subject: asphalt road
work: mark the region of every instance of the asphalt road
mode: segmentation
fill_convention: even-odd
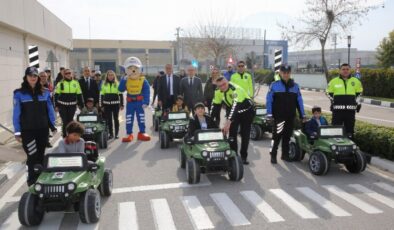
[[[69,212],[48,213],[38,229],[166,229],[180,229],[184,230],[195,229],[394,229],[394,175],[369,167],[361,174],[356,175],[348,173],[343,166],[333,164],[328,174],[322,177],[311,176],[307,164],[307,157],[302,162],[290,163],[280,161],[273,167],[269,162],[269,154],[270,134],[260,141],[252,141],[249,148],[250,165],[245,167],[244,179],[239,182],[231,182],[225,174],[211,174],[204,177],[200,184],[193,187],[187,185],[185,171],[178,167],[178,148],[176,143],[171,144],[170,149],[160,150],[157,133],[148,128],[147,132],[152,134],[152,140],[148,142],[133,141],[130,145],[122,143],[118,140],[111,143],[106,151],[101,152],[107,157],[106,166],[112,169],[114,174],[114,192],[110,198],[103,198],[102,216],[99,223],[89,225],[81,224],[77,213]],[[17,216],[17,208],[19,197],[27,188],[24,183],[25,177],[22,172],[0,189],[0,229],[21,229]],[[151,112],[147,111],[147,123],[149,128],[151,123]],[[122,130],[121,135],[125,134],[122,121]]]

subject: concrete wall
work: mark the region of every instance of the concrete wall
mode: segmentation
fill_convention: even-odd
[[[48,65],[46,62],[48,52],[52,50],[59,62],[55,64],[56,73],[60,66],[68,66],[69,62],[69,50],[72,46],[72,33],[71,28],[64,23],[35,0],[1,0],[0,3],[0,95],[0,103],[1,107],[0,114],[0,124],[4,125],[8,127],[12,127],[13,90],[20,87],[25,68],[28,66],[28,45],[38,45],[39,53],[40,68],[42,69]],[[0,133],[4,130],[0,129]]]

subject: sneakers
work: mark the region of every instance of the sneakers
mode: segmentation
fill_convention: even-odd
[[[119,136],[117,135],[115,135],[115,139],[119,139]]]
[[[249,165],[249,161],[245,158],[244,159],[243,157],[242,162],[244,165]]]
[[[114,136],[113,135],[109,135],[108,140],[109,138],[109,140],[114,138]]]
[[[46,148],[52,148],[53,147],[51,143],[48,141],[46,145]]]
[[[150,141],[151,139],[151,138],[148,134],[139,132],[138,135],[138,140],[143,141]]]
[[[131,134],[126,137],[122,138],[122,142],[129,142],[133,141],[133,134]]]

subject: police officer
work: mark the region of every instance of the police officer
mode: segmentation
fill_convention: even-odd
[[[253,81],[252,77],[249,73],[245,71],[245,62],[243,61],[239,61],[237,67],[237,72],[232,75],[231,78],[230,82],[231,82],[241,87],[247,94],[250,98],[253,98],[254,94]]]
[[[83,100],[80,86],[78,81],[72,79],[72,73],[70,69],[64,69],[64,78],[56,85],[55,96],[55,101],[56,111],[59,111],[60,116],[62,120],[62,134],[64,138],[66,135],[66,125],[73,120],[76,110],[77,104],[81,110],[84,104]]]
[[[282,151],[281,160],[289,161],[288,155],[289,153],[289,143],[294,127],[294,120],[296,113],[296,108],[297,108],[301,119],[306,122],[303,104],[303,100],[301,94],[298,84],[294,82],[294,80],[290,78],[291,67],[287,65],[282,65],[280,68],[280,72],[281,80],[272,82],[266,97],[267,119],[274,120],[273,133],[273,138],[270,152],[272,165],[277,163],[276,157],[279,144],[282,139]]]
[[[13,113],[13,123],[16,141],[22,142],[23,148],[28,157],[26,163],[28,170],[28,174],[27,183],[29,186],[35,183],[38,175],[34,173],[34,164],[43,164],[44,155],[49,133],[49,127],[54,134],[56,132],[55,123],[55,113],[53,107],[49,90],[43,87],[38,80],[38,70],[34,67],[29,67],[25,70],[25,74],[21,88],[15,90],[13,98],[14,102]]]
[[[327,90],[327,94],[331,101],[332,119],[332,125],[344,125],[346,131],[349,137],[353,139],[355,120],[355,111],[359,112],[361,108],[361,104],[358,104],[356,99],[360,96],[363,90],[360,80],[350,75],[350,65],[345,63],[340,66],[340,75],[334,78],[329,82]]]
[[[241,145],[240,154],[244,165],[250,164],[247,160],[248,153],[247,153],[250,136],[251,124],[253,120],[255,113],[254,108],[254,104],[250,97],[241,87],[237,85],[227,81],[224,77],[219,77],[216,81],[217,89],[215,90],[215,94],[212,103],[213,108],[211,113],[211,117],[214,117],[221,107],[223,102],[226,108],[226,116],[227,120],[224,125],[223,130],[225,134],[229,133],[229,137],[231,141],[230,144],[231,149],[238,152],[237,142],[237,138],[238,128],[240,126],[241,141]]]
[[[105,80],[101,87],[100,96],[100,108],[103,108],[109,129],[109,139],[112,139],[114,137],[112,117],[114,121],[115,131],[115,139],[119,138],[118,134],[119,132],[119,110],[123,110],[124,106],[123,99],[123,95],[118,89],[119,84],[116,78],[115,72],[109,69],[106,74]]]

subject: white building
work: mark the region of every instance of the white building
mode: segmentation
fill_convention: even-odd
[[[35,0],[0,0],[0,71],[1,75],[0,80],[0,104],[2,107],[0,111],[0,124],[12,128],[13,91],[20,86],[24,73],[25,68],[28,66],[28,45],[37,45],[39,53],[39,64],[41,69],[50,65],[46,63],[48,51],[52,51],[55,55],[58,61],[55,65],[55,74],[57,73],[60,66],[68,66],[69,62],[69,51],[72,47],[72,29],[63,22],[52,13]],[[0,137],[4,130],[0,128]]]

